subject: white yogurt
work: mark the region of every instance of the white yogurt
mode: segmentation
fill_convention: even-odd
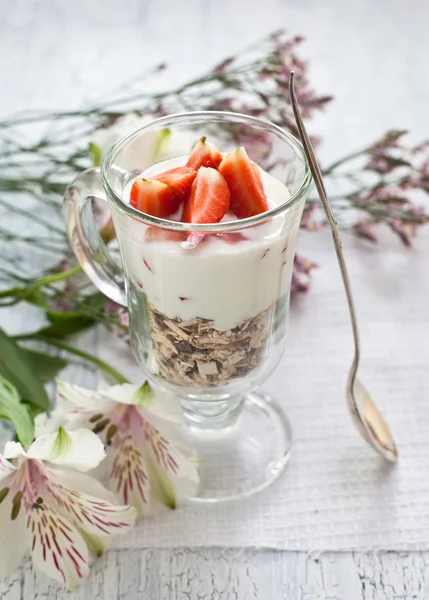
[[[227,330],[267,309],[283,296],[289,285],[302,210],[304,202],[300,201],[282,214],[259,226],[241,230],[241,234],[247,239],[234,243],[228,243],[220,236],[207,236],[200,245],[193,249],[186,249],[180,242],[168,241],[145,242],[146,226],[136,220],[126,219],[119,227],[119,235],[127,275],[147,296],[148,300],[156,309],[170,318],[179,318],[187,321],[198,317],[212,320],[215,328],[219,330]],[[273,207],[283,203],[291,196],[283,183],[261,170],[262,179],[269,206]],[[186,159],[182,158],[158,163],[155,170],[144,171],[144,176],[148,178],[156,174],[183,164]],[[124,192],[124,201],[128,202],[130,185]],[[239,233],[240,220],[236,220]],[[231,220],[230,214],[225,220]]]

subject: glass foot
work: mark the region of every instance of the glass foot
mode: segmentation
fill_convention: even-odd
[[[198,458],[203,462],[199,465],[200,487],[198,494],[189,501],[201,503],[216,503],[242,499],[258,492],[277,479],[283,471],[291,453],[292,434],[289,422],[285,414],[268,396],[252,393],[245,396],[240,413],[234,423],[221,429],[203,429],[188,422],[186,426],[186,434],[188,442],[196,451]]]

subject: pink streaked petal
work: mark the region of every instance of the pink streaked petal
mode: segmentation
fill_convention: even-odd
[[[115,403],[108,399],[99,392],[86,389],[78,386],[63,382],[58,382],[57,387],[57,398],[58,406],[71,422],[86,424],[89,418],[95,414],[106,414],[115,408]]]
[[[138,518],[151,515],[150,494],[150,486],[147,468],[140,445],[136,443],[132,435],[118,435],[108,450],[107,454],[109,487],[120,499],[125,504],[130,504],[136,508],[138,514]]]
[[[89,572],[89,553],[87,545],[78,531],[69,520],[59,514],[46,504],[42,504],[27,511],[27,539],[35,566],[54,579],[65,585],[70,589],[74,589]]]
[[[50,471],[49,477],[46,483],[46,489],[57,507],[59,513],[67,517],[76,526],[91,535],[102,537],[107,537],[124,533],[130,530],[134,524],[136,515],[133,507],[117,505],[103,498],[108,494],[110,498],[114,499],[106,489],[93,479],[90,488],[94,492],[100,491],[100,495],[95,496],[84,492],[80,492],[75,490],[76,479],[72,473],[55,477],[54,471]],[[63,479],[71,481],[67,486],[59,481]],[[80,481],[82,484],[82,474],[80,474]],[[87,489],[90,484],[87,480]],[[87,476],[89,480],[93,478]]]
[[[198,488],[199,482],[197,467],[197,462],[191,451],[181,439],[177,438],[177,447],[169,440],[174,439],[165,431],[161,432],[148,422],[146,430],[145,454],[149,469],[152,494],[163,504],[173,509],[177,506],[178,502],[195,494]]]

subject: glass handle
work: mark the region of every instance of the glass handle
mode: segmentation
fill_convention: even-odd
[[[95,222],[92,206],[92,198],[108,202],[101,183],[100,168],[92,168],[80,173],[67,188],[63,199],[63,212],[66,223],[69,241],[77,259],[85,272],[97,288],[108,297],[120,305],[127,306],[124,275],[122,270],[112,258]]]

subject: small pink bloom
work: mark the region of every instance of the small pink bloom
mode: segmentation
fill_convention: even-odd
[[[378,240],[374,232],[373,233],[374,220],[370,219],[362,219],[356,223],[353,227],[354,232],[358,236],[366,239],[374,243],[376,243]]]
[[[291,286],[291,296],[299,292],[303,292],[307,291],[310,283],[310,279],[311,273],[315,267],[317,269],[317,265],[306,259],[297,254],[296,254],[294,259],[294,263],[292,275]]]

